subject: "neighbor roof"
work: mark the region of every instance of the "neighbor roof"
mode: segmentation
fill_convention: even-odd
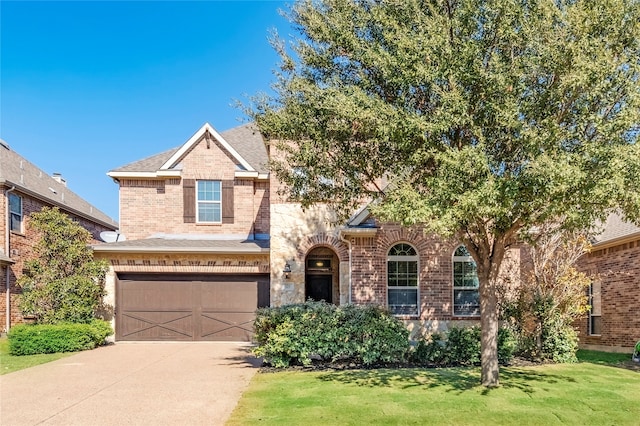
[[[0,148],[0,184],[9,187],[15,186],[17,191],[34,197],[65,210],[114,230],[118,228],[117,222],[73,192],[64,184],[58,181],[11,149],[6,143],[1,143]]]
[[[126,176],[127,173],[154,174],[170,173],[179,170],[179,161],[193,145],[208,132],[226,148],[246,170],[263,174],[268,173],[268,157],[264,141],[255,124],[250,123],[219,133],[210,125],[210,124],[205,123],[190,139],[180,146],[109,171],[108,175],[116,178]]]
[[[636,237],[640,238],[640,228],[632,223],[623,219],[621,215],[614,213],[610,214],[602,227],[603,231],[594,238],[594,246],[610,245],[627,239]]]

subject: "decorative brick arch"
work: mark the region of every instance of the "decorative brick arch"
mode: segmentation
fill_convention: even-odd
[[[433,244],[433,239],[424,233],[422,229],[416,228],[395,227],[391,229],[386,229],[378,234],[377,245],[376,249],[380,255],[386,256],[388,250],[397,243],[405,242],[411,244],[420,253],[427,252],[431,244]]]
[[[302,242],[298,248],[297,253],[299,259],[303,259],[311,250],[317,247],[327,247],[332,249],[337,255],[341,263],[349,260],[349,254],[348,249],[345,243],[336,237],[325,233],[321,233],[308,237],[304,240]]]

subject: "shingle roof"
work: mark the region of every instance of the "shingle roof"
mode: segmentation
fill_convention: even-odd
[[[247,123],[247,124],[222,132],[221,135],[226,141],[236,149],[238,153],[260,173],[267,173],[268,169],[267,165],[268,161],[268,156],[264,140],[255,123]]]
[[[248,123],[228,130],[219,134],[238,152],[238,154],[244,159],[257,171],[261,173],[268,173],[267,167],[268,157],[264,141],[256,126],[252,123]],[[112,170],[109,172],[155,172],[179,150],[181,146],[179,146],[155,155],[133,162]]]
[[[129,240],[111,243],[100,244],[92,246],[95,252],[166,252],[199,253],[235,253],[239,254],[262,253],[269,253],[270,242],[266,240],[227,240],[205,239],[178,239],[156,238],[148,238],[150,239]]]
[[[596,246],[606,244],[617,240],[636,235],[636,233],[640,239],[640,228],[632,223],[624,220],[619,214],[613,213],[608,216],[608,217],[603,226],[603,231],[594,238],[594,245]]]
[[[124,172],[154,172],[160,169],[160,168],[180,147],[176,147],[168,150],[125,165],[111,171]]]
[[[34,196],[54,205],[115,230],[118,226],[117,222],[73,192],[64,184],[56,180],[4,144],[0,144],[0,184],[10,187],[15,186],[18,191]]]

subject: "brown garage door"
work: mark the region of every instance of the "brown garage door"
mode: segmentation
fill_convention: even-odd
[[[269,277],[265,275],[184,275],[122,274],[118,276],[116,310],[116,340],[173,340],[250,341],[252,334],[252,325],[257,307],[269,306]]]

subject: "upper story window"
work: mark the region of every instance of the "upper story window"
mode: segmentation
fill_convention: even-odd
[[[10,231],[22,232],[23,213],[22,204],[22,198],[14,193],[9,193],[9,203],[10,225]]]
[[[479,282],[476,264],[472,257],[465,246],[459,246],[455,251],[453,257],[453,316],[475,316],[480,315],[479,290]]]
[[[418,303],[418,255],[415,249],[410,245],[405,243],[401,243],[393,246],[388,252],[387,265],[388,307],[392,314],[397,315],[403,315],[418,316],[419,312]]]
[[[200,223],[222,223],[222,189],[221,181],[215,180],[199,180],[197,183],[197,221]]]

